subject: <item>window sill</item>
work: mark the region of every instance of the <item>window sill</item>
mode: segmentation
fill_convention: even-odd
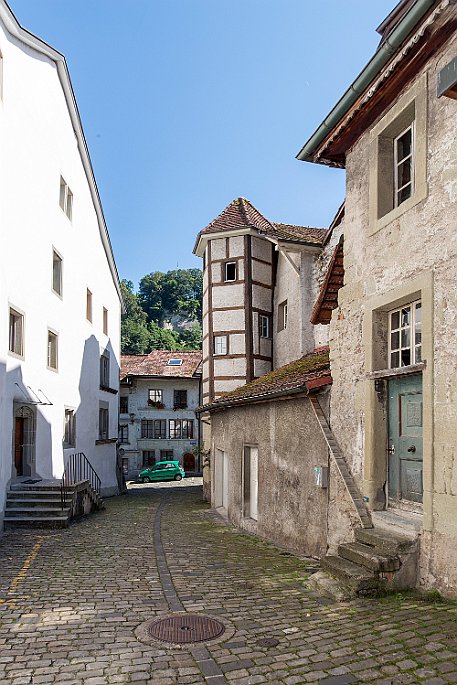
[[[95,445],[99,445],[116,443],[118,440],[118,438],[109,438],[105,439],[99,439],[95,441]]]
[[[423,371],[426,367],[426,363],[425,361],[418,364],[412,365],[407,366],[394,369],[385,369],[371,372],[366,375],[367,379],[371,380],[382,379],[386,379],[394,377],[404,376],[418,373]]]
[[[118,394],[118,390],[116,389],[110,388],[109,386],[105,386],[101,384],[100,385],[100,390],[113,394]]]

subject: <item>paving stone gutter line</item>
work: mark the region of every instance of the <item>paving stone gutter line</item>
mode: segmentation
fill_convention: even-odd
[[[175,612],[185,612],[185,608],[180,599],[174,585],[171,573],[169,569],[161,538],[161,526],[162,514],[168,503],[166,496],[163,496],[156,512],[154,524],[154,545],[158,572],[163,591],[164,596],[169,606],[170,611]],[[190,648],[190,652],[208,685],[229,685],[222,671],[206,647],[203,645]]]

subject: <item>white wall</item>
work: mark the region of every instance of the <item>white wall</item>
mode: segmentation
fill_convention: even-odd
[[[12,475],[13,402],[26,399],[15,383],[24,388],[41,389],[51,402],[51,406],[37,405],[36,473],[45,478],[62,476],[64,453],[62,445],[65,406],[77,411],[76,447],[73,451],[83,451],[101,476],[105,494],[116,490],[115,463],[115,443],[97,445],[99,400],[107,401],[110,409],[110,437],[116,438],[118,395],[99,390],[99,351],[108,346],[111,354],[110,386],[118,389],[120,303],[100,235],[98,221],[55,62],[7,34],[0,20],[0,49],[3,55],[3,100],[0,104],[0,188],[0,305],[3,323],[0,327],[0,385],[3,367],[4,389],[0,420],[0,513],[4,507],[5,490]],[[8,353],[8,321],[10,304],[25,313],[25,349],[23,360]],[[57,372],[46,368],[48,326],[59,334],[59,359]],[[51,289],[53,247],[63,257],[63,296],[59,297]],[[74,195],[73,216],[71,223],[59,205],[59,187],[61,174]],[[86,322],[86,287],[93,292],[93,323]],[[102,307],[109,311],[108,337],[102,331]]]

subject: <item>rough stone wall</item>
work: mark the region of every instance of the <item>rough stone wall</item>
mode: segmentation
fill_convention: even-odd
[[[367,298],[387,293],[423,273],[431,272],[433,280],[432,358],[427,359],[427,368],[434,368],[432,403],[433,452],[424,468],[431,469],[431,494],[429,500],[424,500],[424,519],[430,522],[428,531],[422,536],[421,581],[426,587],[435,586],[449,596],[457,596],[457,491],[455,458],[456,448],[457,391],[455,381],[457,369],[457,349],[455,343],[455,325],[457,317],[457,148],[455,141],[457,118],[457,102],[448,98],[436,96],[436,75],[457,53],[457,41],[455,37],[443,51],[427,63],[427,133],[427,194],[425,198],[376,232],[370,229],[369,177],[370,163],[370,132],[365,132],[347,155],[347,187],[344,258],[345,262],[345,285],[339,292],[339,308],[334,311],[330,328],[330,342],[333,383],[331,406],[332,428],[357,480],[362,484],[364,456],[365,427],[370,381],[366,379],[366,352],[363,342],[363,329]]]
[[[229,461],[229,479],[228,516],[235,524],[300,554],[318,557],[327,553],[327,509],[328,491],[316,486],[314,467],[328,465],[328,450],[308,400],[304,399],[281,401],[229,409],[212,415],[212,455],[218,449],[224,451]],[[258,522],[243,517],[242,476],[242,457],[244,445],[258,446],[259,468]],[[213,473],[213,479],[219,476]]]

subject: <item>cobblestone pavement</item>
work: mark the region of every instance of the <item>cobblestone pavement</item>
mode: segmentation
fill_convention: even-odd
[[[430,685],[457,683],[457,607],[451,604],[427,603],[402,597],[337,604],[304,589],[303,579],[310,570],[310,563],[285,554],[271,545],[243,534],[217,520],[202,502],[197,480],[179,483],[130,487],[129,495],[107,501],[105,510],[59,532],[9,531],[0,539],[0,685],[18,685],[58,683],[65,685],[104,685],[110,683],[169,685],[176,683],[248,685],[259,683],[321,683],[327,685],[420,683]],[[158,644],[144,644],[134,632],[144,621],[181,610],[207,613],[231,624],[235,633],[222,642],[186,649],[169,648]],[[268,637],[277,641],[276,646],[262,646],[258,642]]]

